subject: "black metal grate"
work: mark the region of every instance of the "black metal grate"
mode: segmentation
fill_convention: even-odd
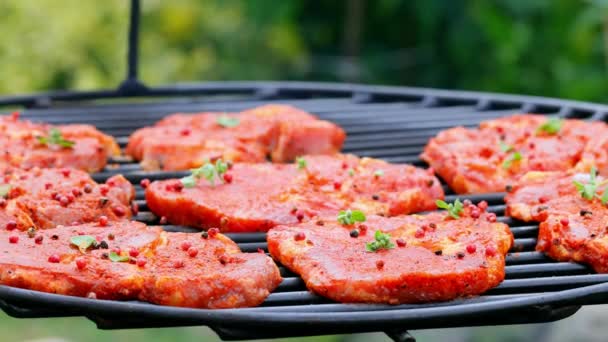
[[[413,329],[539,322],[555,320],[572,315],[582,304],[608,303],[608,275],[596,274],[584,265],[552,261],[534,250],[538,227],[504,217],[503,194],[457,196],[490,203],[489,210],[496,213],[501,221],[509,224],[515,236],[515,246],[507,258],[506,281],[480,297],[443,303],[390,306],[334,303],[308,292],[300,278],[281,266],[281,272],[285,280],[273,294],[259,308],[220,310],[201,310],[164,307],[138,302],[97,301],[42,293],[0,286],[0,307],[14,317],[86,316],[96,322],[101,329],[194,325],[209,325],[224,339],[291,336],[370,331],[386,331],[395,338],[402,329]],[[594,120],[606,120],[607,106],[531,97],[406,88],[359,86],[330,84],[252,82],[248,83],[215,83],[148,89],[144,100],[117,100],[109,93],[104,101],[80,102],[105,95],[85,96],[75,93],[0,99],[0,104],[28,105],[22,113],[23,118],[54,123],[90,123],[107,133],[115,136],[123,147],[133,129],[152,124],[167,114],[178,112],[218,111],[237,111],[267,103],[291,104],[341,125],[348,135],[343,151],[360,155],[381,158],[387,161],[425,166],[418,156],[429,137],[443,129],[457,125],[476,126],[480,121],[524,111]],[[149,224],[158,224],[158,219],[148,211],[139,182],[142,178],[161,179],[182,176],[184,172],[143,172],[135,162],[117,158],[103,172],[93,175],[97,181],[103,181],[111,175],[122,173],[136,186],[138,203],[142,209],[136,219]],[[259,248],[266,249],[265,234],[260,233],[228,234],[244,251],[254,252]],[[165,226],[168,231],[197,231],[187,227]],[[457,197],[446,187],[447,198],[451,201]],[[174,95],[189,96],[175,99]]]

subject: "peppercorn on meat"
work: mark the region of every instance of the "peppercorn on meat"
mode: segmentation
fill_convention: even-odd
[[[264,162],[269,155],[274,162],[290,162],[297,156],[305,154],[332,154],[339,151],[345,138],[345,132],[335,124],[321,120],[310,114],[290,106],[280,105],[267,105],[237,113],[201,113],[193,115],[175,114],[161,120],[153,126],[139,129],[130,136],[126,153],[140,161],[143,168],[147,170],[185,170],[201,166],[207,161],[221,158],[226,161],[237,162]]]
[[[108,157],[119,155],[121,150],[113,138],[98,131],[95,127],[88,125],[65,125],[53,126],[45,124],[35,123],[25,120],[19,120],[19,115],[16,113],[12,115],[0,117],[0,148],[3,152],[0,158],[0,170],[23,169],[29,169],[34,167],[51,168],[69,167],[89,172],[101,171],[106,165]]]
[[[248,164],[238,163],[231,167],[227,166],[221,167],[221,163],[207,164],[185,179],[177,179],[152,182],[146,189],[146,200],[150,211],[172,223],[202,228],[219,227],[223,231],[265,231],[279,224],[291,224],[328,215],[333,215],[346,208],[360,209],[370,213],[391,216],[435,209],[435,200],[444,196],[440,183],[434,176],[432,170],[424,170],[408,165],[390,164],[381,160],[344,155],[324,156],[303,156],[294,164],[274,164],[266,163]]]
[[[28,171],[18,170],[0,176],[0,211],[6,216],[11,218],[7,227],[20,230],[53,228],[58,225],[76,224],[89,222],[108,221],[127,219],[131,217],[135,192],[133,186],[121,175],[114,176],[108,179],[105,184],[98,184],[85,172],[73,169],[44,169],[34,168]]]
[[[203,238],[200,234],[168,233],[157,227],[148,227],[139,222],[120,221],[106,226],[99,224],[88,224],[73,226],[59,226],[54,229],[39,231],[33,236],[25,232],[0,230],[0,248],[5,252],[0,254],[0,284],[52,293],[101,299],[131,300],[136,299],[164,305],[206,308],[228,308],[259,305],[281,281],[278,269],[270,258],[260,253],[242,254],[237,245],[228,238],[212,231]]]
[[[494,214],[485,212],[486,204],[478,206],[467,203],[459,212],[454,212],[455,218],[445,213],[390,217],[368,216],[364,222],[345,224],[340,224],[335,217],[324,218],[321,224],[311,221],[295,225],[281,225],[268,232],[268,244],[271,255],[283,265],[301,276],[310,290],[320,295],[339,302],[387,303],[392,304],[443,301],[480,294],[498,285],[505,277],[505,255],[512,245],[513,237],[507,225],[497,222]]]
[[[608,125],[602,122],[587,122],[580,120],[564,120],[537,115],[515,115],[508,117],[482,122],[478,128],[472,129],[457,127],[443,131],[429,141],[421,156],[448,184],[456,193],[480,193],[504,191],[505,187],[513,183],[529,171],[565,171],[573,169],[585,172],[593,165],[608,173],[608,156],[605,151],[605,139],[608,135]]]
[[[608,237],[607,233],[608,217],[608,183],[605,178],[598,176],[593,172],[588,174],[576,173],[555,173],[531,172],[523,177],[521,181],[515,184],[505,198],[507,205],[506,213],[515,218],[525,221],[535,221],[540,222],[538,239],[536,250],[545,253],[552,258],[561,261],[574,261],[589,264],[598,272],[608,273]]]

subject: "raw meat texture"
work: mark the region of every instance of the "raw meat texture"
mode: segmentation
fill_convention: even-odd
[[[584,184],[590,181],[590,174],[574,173],[559,173],[531,172],[515,185],[505,199],[507,206],[506,213],[515,218],[525,221],[533,221],[540,222],[538,239],[536,250],[545,253],[552,258],[561,261],[572,261],[590,264],[597,272],[608,273],[608,208],[606,204],[602,204],[601,197],[606,188],[606,179],[598,176],[596,183],[605,185],[598,187],[596,197],[592,200],[583,198],[574,185],[574,180]]]
[[[345,138],[345,132],[336,125],[293,107],[282,105],[267,105],[237,113],[201,113],[192,115],[182,114],[174,114],[159,121],[153,126],[140,129],[132,134],[126,149],[127,154],[140,161],[143,168],[147,170],[185,170],[198,167],[210,160],[222,159],[233,162],[264,162],[269,155],[274,162],[290,162],[297,156],[308,154],[332,154],[339,151]],[[235,122],[228,126],[220,124],[222,120]]]
[[[496,221],[496,216],[473,205],[466,205],[460,218],[454,219],[443,213],[390,217],[368,216],[366,222],[349,225],[340,225],[335,217],[325,218],[321,226],[314,222],[279,226],[268,232],[268,244],[271,255],[282,264],[302,277],[310,291],[339,302],[389,303],[393,304],[443,301],[480,294],[498,285],[505,277],[505,255],[512,245],[513,237],[507,225]],[[394,248],[367,251],[366,244],[374,241],[375,231],[380,231],[389,235]]]
[[[103,215],[110,221],[129,219],[132,215],[131,205],[136,193],[133,187],[122,175],[114,176],[107,180],[105,184],[98,184],[85,172],[73,169],[44,169],[34,168],[28,171],[16,170],[0,176],[0,189],[4,191],[4,198],[0,199],[0,210],[17,224],[17,229],[24,230],[31,228],[38,229],[52,228],[58,225],[76,224],[90,222],[97,222]]]
[[[216,181],[212,184],[201,178],[193,188],[181,188],[179,179],[155,181],[146,190],[147,205],[156,215],[165,217],[171,223],[202,228],[219,227],[222,231],[233,232],[265,231],[279,224],[291,224],[327,215],[334,215],[345,209],[359,209],[370,213],[391,216],[435,209],[435,200],[443,198],[444,194],[441,186],[431,170],[423,170],[410,165],[388,163],[377,159],[361,158],[351,155],[338,155],[330,156],[317,155],[303,157],[306,166],[302,168],[297,164],[280,164],[260,163],[252,164],[236,163],[227,173],[231,178],[230,182]]]
[[[241,253],[237,245],[224,235],[216,234],[205,239],[198,234],[168,233],[157,227],[148,227],[138,222],[122,221],[106,226],[88,224],[73,226],[61,226],[54,229],[39,231],[31,237],[25,232],[0,230],[0,248],[5,252],[0,255],[0,284],[51,293],[100,299],[131,300],[136,299],[164,305],[204,308],[229,308],[259,305],[281,281],[278,269],[270,258],[260,253]],[[82,251],[70,242],[76,235],[96,238],[96,245]],[[3,227],[7,222],[0,221]],[[115,258],[122,258],[120,262]]]
[[[30,169],[34,167],[47,168],[57,168],[68,167],[90,172],[101,171],[106,165],[108,157],[120,155],[119,146],[113,138],[98,131],[95,127],[88,125],[61,125],[55,126],[18,119],[19,115],[16,113],[11,116],[0,116],[0,149],[2,153],[0,157],[0,170],[25,169]],[[39,138],[48,137],[52,130],[59,130],[63,139],[75,143],[70,147],[64,147],[50,142],[46,143],[40,143]]]
[[[608,172],[608,156],[606,152],[608,145],[608,125],[602,122],[587,122],[580,120],[565,119],[558,124],[560,130],[552,134],[539,128],[550,121],[547,116],[529,115],[518,115],[482,122],[479,128],[471,129],[456,127],[441,132],[429,141],[421,156],[448,184],[456,193],[483,193],[504,191],[506,186],[512,184],[529,171],[566,171],[574,169],[585,172],[595,165],[602,172]]]

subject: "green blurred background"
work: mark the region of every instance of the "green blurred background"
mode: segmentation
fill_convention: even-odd
[[[141,70],[143,79],[151,85],[184,81],[273,79],[343,81],[522,93],[598,101],[608,101],[608,0],[451,0],[402,1],[396,0],[308,1],[298,0],[269,1],[207,0],[143,0]],[[34,1],[2,0],[0,4],[0,77],[0,93],[19,93],[51,89],[86,89],[115,86],[124,75],[128,0],[87,1],[69,0],[38,0]]]
[[[437,0],[415,1],[382,0],[320,1],[289,0],[277,1],[200,0],[143,0],[140,59],[141,76],[146,83],[154,85],[186,81],[229,80],[308,80],[389,84],[531,94],[603,102],[608,100],[608,0]],[[54,89],[89,89],[115,87],[124,76],[129,3],[125,0],[86,1],[68,0],[1,0],[0,8],[0,94],[16,94]],[[207,328],[157,329],[103,332],[84,318],[17,320],[0,313],[0,341],[72,342],[77,341],[151,342],[180,341],[217,341],[217,337]],[[568,341],[573,340],[606,341],[608,318],[604,318],[605,306],[584,309],[572,318],[552,324],[413,332],[419,341]],[[303,339],[307,341],[386,341],[382,333]]]

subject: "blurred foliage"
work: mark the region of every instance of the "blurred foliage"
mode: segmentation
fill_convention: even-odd
[[[436,87],[522,93],[600,101],[608,101],[608,0],[494,0],[438,0],[416,1],[385,0],[317,1],[176,0],[172,1],[143,0],[140,76],[150,85],[183,81],[268,79],[342,81]],[[126,35],[128,20],[128,2],[124,0],[108,0],[101,2],[69,0],[43,0],[31,1],[5,0],[0,3],[0,61],[0,93],[19,93],[51,89],[88,89],[117,86],[125,73]]]

